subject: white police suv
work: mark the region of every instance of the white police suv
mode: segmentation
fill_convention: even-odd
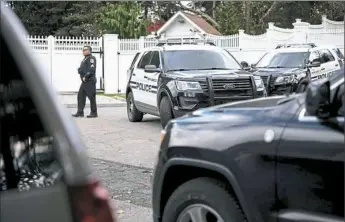
[[[136,54],[128,71],[128,83],[126,92],[128,120],[132,122],[137,122],[142,120],[144,114],[150,114],[160,117],[163,128],[170,119],[181,116],[197,109],[224,103],[261,97],[266,95],[264,84],[261,78],[243,70],[242,66],[238,62],[231,54],[221,48],[190,40],[182,44],[171,41],[161,42],[156,47],[148,48]]]
[[[342,67],[344,63],[343,61],[344,57],[341,51],[336,46],[318,46],[312,43],[307,44],[294,44],[278,45],[277,48],[265,54],[253,67],[252,73],[261,76],[265,84],[268,95],[276,95],[289,94],[295,92],[299,93],[305,91],[310,81],[325,78]]]

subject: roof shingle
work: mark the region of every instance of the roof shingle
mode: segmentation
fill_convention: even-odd
[[[203,18],[197,15],[193,15],[188,13],[182,12],[183,14],[198,26],[207,33],[209,34],[216,35],[221,35],[221,33],[211,25]]]

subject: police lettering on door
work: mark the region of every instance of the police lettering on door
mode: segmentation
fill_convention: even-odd
[[[148,92],[150,92],[152,87],[151,85],[137,82],[136,85],[137,89]]]
[[[332,73],[333,75],[333,71],[331,72],[324,73],[320,75],[319,74],[317,79],[321,79],[329,77]]]

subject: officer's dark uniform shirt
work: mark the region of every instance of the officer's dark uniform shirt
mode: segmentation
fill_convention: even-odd
[[[80,75],[81,80],[84,76],[86,79],[86,81],[92,80],[96,80],[95,74],[96,68],[96,60],[94,56],[90,55],[86,56],[85,57],[81,63],[79,68],[78,71]]]

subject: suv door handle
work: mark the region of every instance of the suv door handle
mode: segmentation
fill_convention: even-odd
[[[134,74],[133,72],[132,76],[136,76],[135,72]]]
[[[145,76],[143,77],[146,79],[149,77]]]
[[[335,64],[336,67],[340,65],[339,64]]]
[[[325,68],[320,69],[323,70],[325,70]]]

